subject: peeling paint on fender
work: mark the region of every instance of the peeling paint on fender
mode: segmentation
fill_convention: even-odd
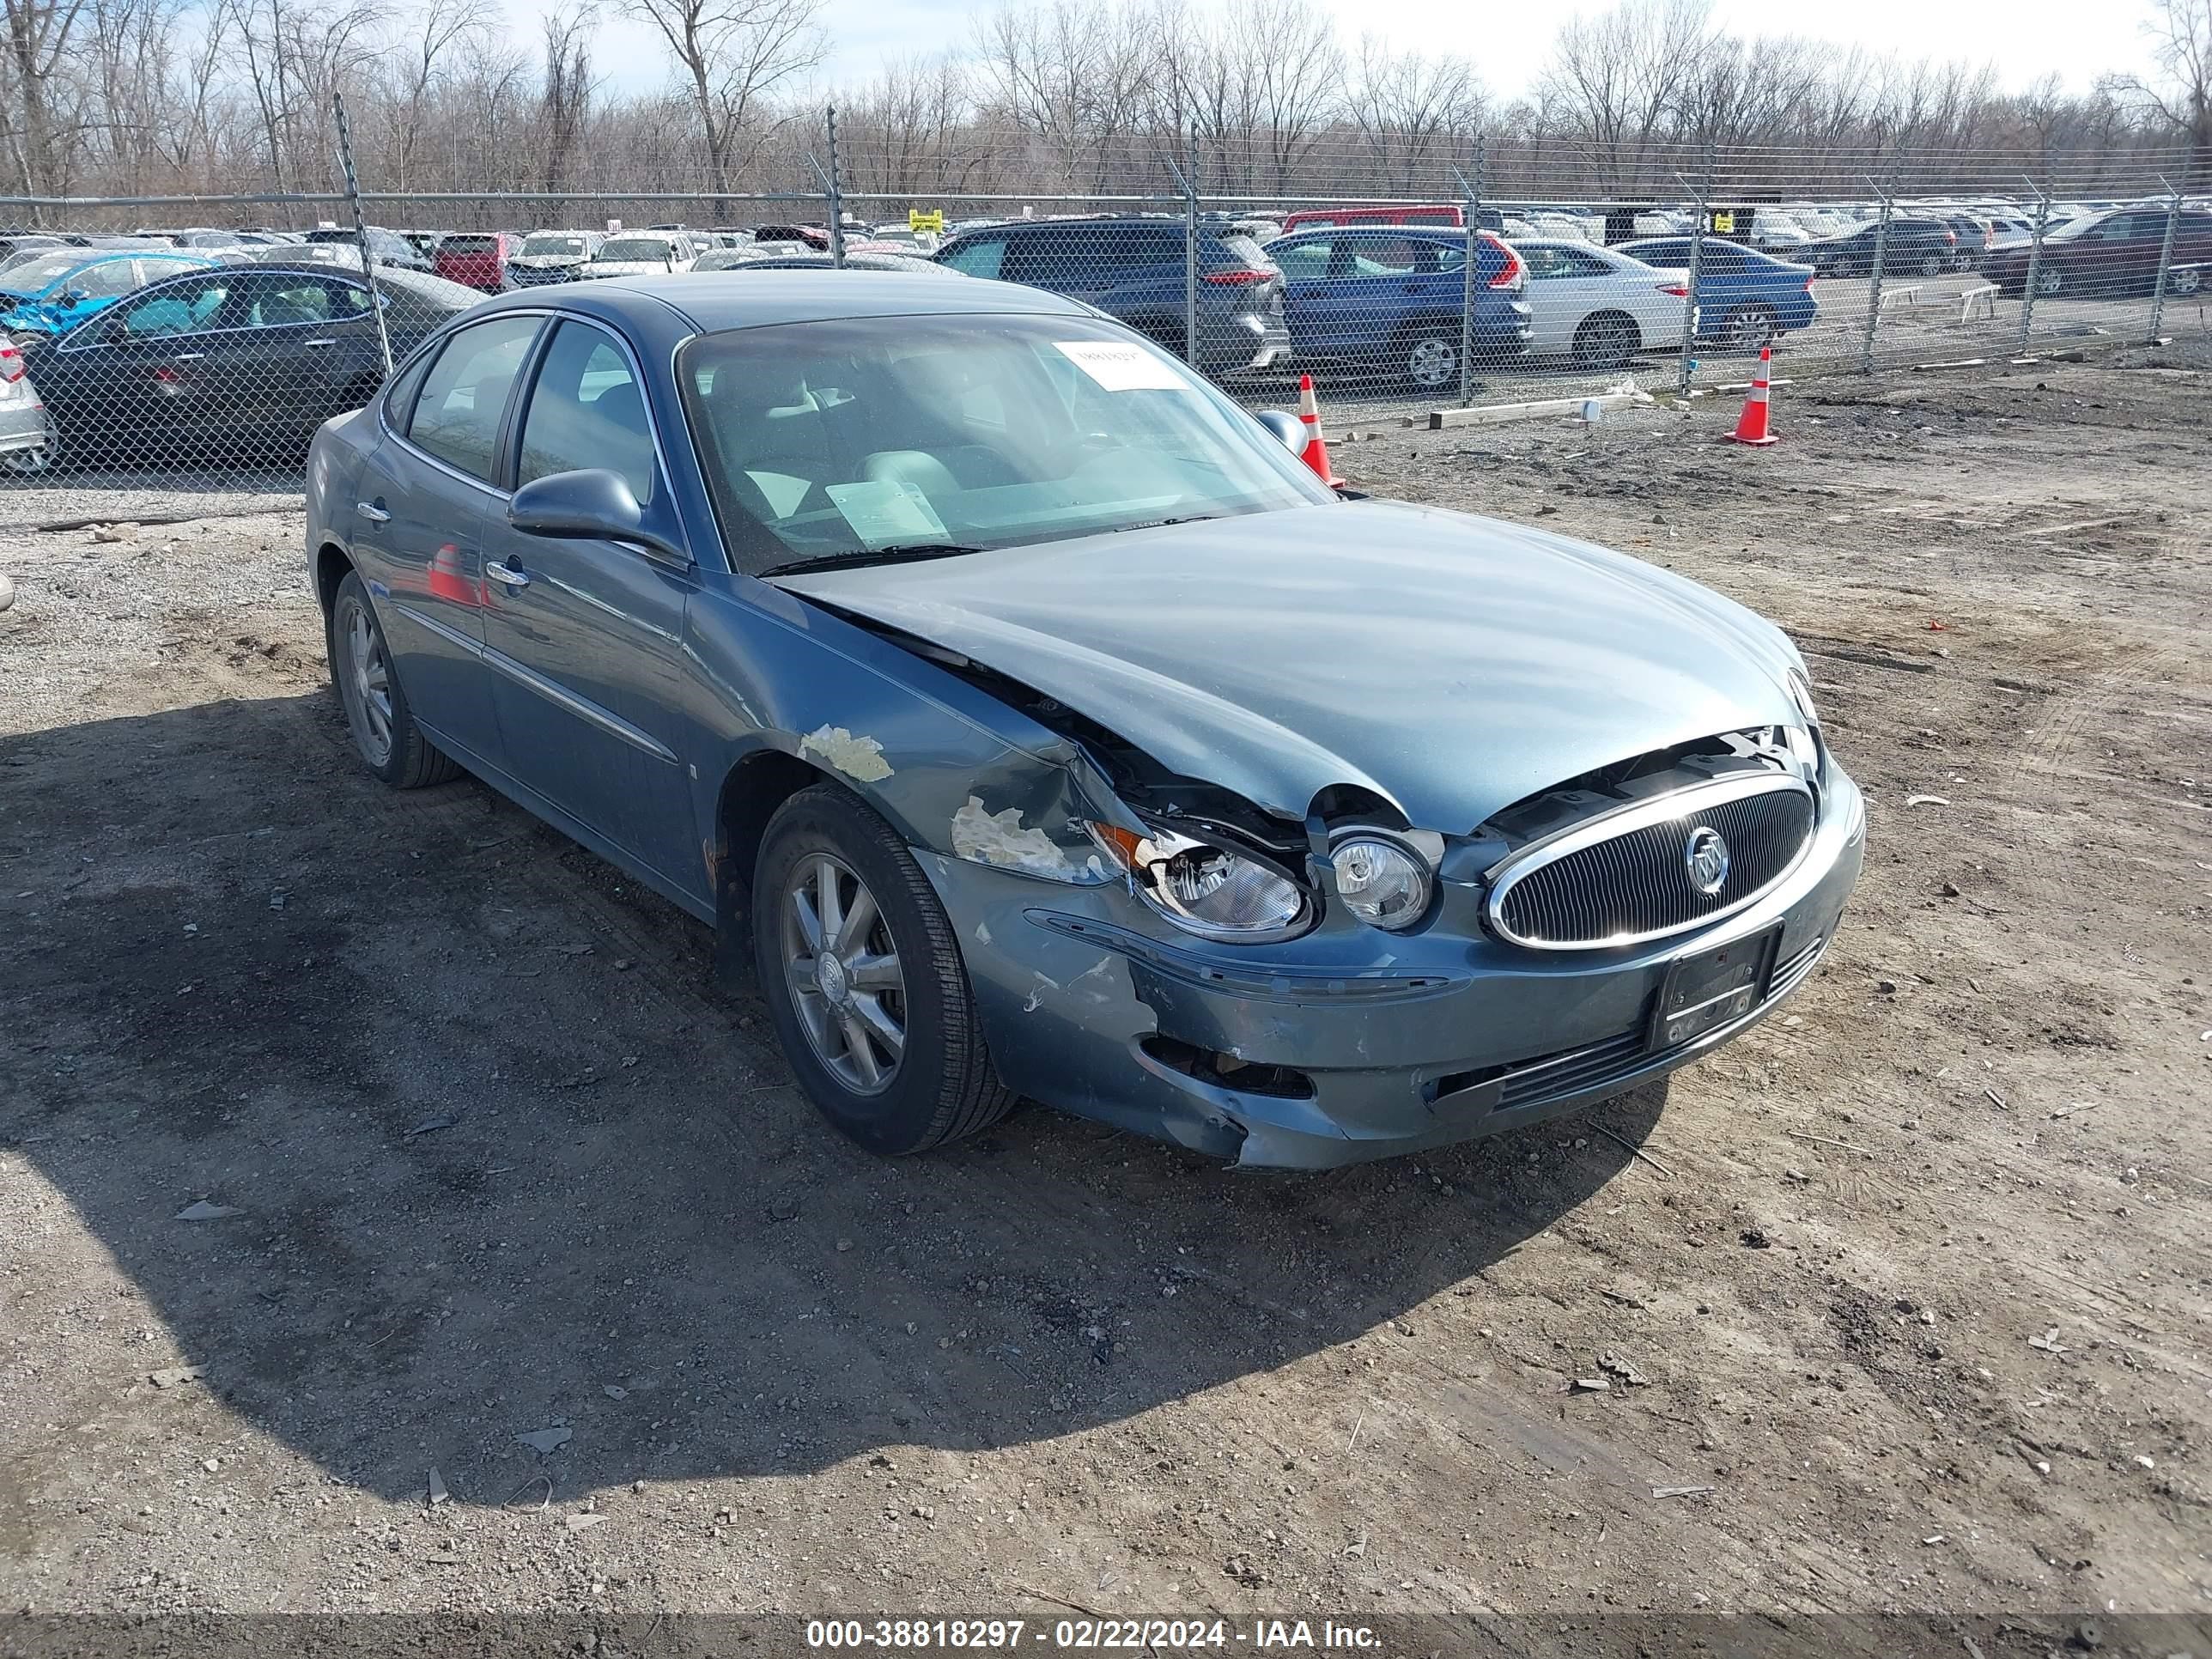
[[[856,736],[843,727],[825,725],[804,737],[800,744],[801,754],[817,754],[830,767],[860,781],[876,782],[893,776],[893,769],[882,757],[882,744],[870,736]]]
[[[980,798],[971,794],[951,820],[952,846],[955,855],[967,860],[1063,880],[1078,879],[1080,874],[1064,852],[1042,829],[1022,827],[1020,810],[1010,807],[994,814],[987,812]]]

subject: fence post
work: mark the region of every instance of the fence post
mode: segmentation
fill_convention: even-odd
[[[835,107],[832,104],[826,108],[826,145],[828,155],[828,167],[825,180],[828,198],[830,250],[834,268],[844,268],[845,252],[842,226],[842,204]]]
[[[1166,157],[1167,167],[1184,199],[1185,215],[1184,294],[1184,360],[1194,368],[1198,364],[1199,201],[1196,188],[1194,126],[1188,133],[1184,164],[1179,167],[1171,154]]]
[[[1872,374],[1875,343],[1880,319],[1881,295],[1886,264],[1887,236],[1893,213],[1893,196],[1869,180],[1881,198],[1881,210],[1876,228],[1869,277],[1867,318],[1862,351],[1861,374]]]
[[[2033,313],[2040,279],[2040,270],[2051,202],[2050,196],[2031,183],[2031,188],[2037,189],[2038,206],[2022,297],[2019,345],[2021,354],[2025,355],[2030,336]]]
[[[392,372],[393,360],[375,263],[369,246],[350,138],[349,124],[342,94],[334,90],[332,96],[334,121],[344,190],[351,210],[359,251],[362,259],[364,277],[370,292],[380,358],[386,380]]]
[[[2182,202],[2180,191],[2161,177],[2170,192],[2169,209],[2164,230],[2147,343],[2154,344],[2159,339]]]
[[[1685,398],[1689,395],[1696,368],[1695,351],[1705,234],[1710,214],[1710,202],[1713,184],[1715,147],[1710,140],[1706,145],[1705,164],[1700,184],[1692,191],[1697,209],[1690,240],[1687,297],[1680,346],[1678,369],[1678,393]]]
[[[1462,406],[1471,406],[1476,388],[1474,367],[1475,311],[1478,295],[1480,243],[1480,217],[1485,156],[1484,142],[1476,138],[1471,160],[1472,175],[1460,174],[1465,204],[1462,310],[1460,352],[1460,400]]]

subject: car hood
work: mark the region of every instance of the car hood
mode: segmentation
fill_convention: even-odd
[[[1317,792],[1334,784],[1364,787],[1396,802],[1414,828],[1464,834],[1511,803],[1595,768],[1717,732],[1799,720],[1782,678],[1799,659],[1778,629],[1709,589],[1626,556],[1518,526],[1407,504],[1369,501],[1312,507],[1097,536],[943,560],[800,573],[774,579],[791,592],[953,650],[1059,701],[1139,746],[1175,773],[1219,784],[1274,813],[1302,819]]]

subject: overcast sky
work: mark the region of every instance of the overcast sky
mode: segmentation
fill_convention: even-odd
[[[1847,5],[1800,9],[1744,0],[1717,0],[1719,26],[1741,33],[1797,33],[1884,52],[1994,63],[2007,89],[2019,89],[2049,72],[2057,72],[2069,90],[2086,91],[2100,73],[2115,70],[2147,73],[2150,68],[2142,27],[2147,13],[2143,0],[2114,0],[2094,5],[2033,0],[1850,0]],[[1492,92],[1510,98],[1522,92],[1543,65],[1557,27],[1568,11],[1540,5],[1474,6],[1463,0],[1397,0],[1380,8],[1369,0],[1316,0],[1334,15],[1347,46],[1364,30],[1382,33],[1395,46],[1462,53],[1474,62]],[[830,80],[865,78],[888,57],[920,55],[969,41],[972,18],[992,6],[955,0],[830,0],[825,15],[836,46],[824,74]],[[596,65],[612,89],[629,91],[657,86],[667,77],[658,37],[608,7],[599,39]],[[520,39],[536,41],[539,6],[527,0],[507,0]]]

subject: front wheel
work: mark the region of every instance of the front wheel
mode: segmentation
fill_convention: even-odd
[[[1943,275],[1948,264],[1944,255],[1930,252],[1924,257],[1921,264],[1921,274],[1925,277],[1933,278]]]
[[[2039,270],[2036,283],[2036,292],[2039,298],[2054,298],[2058,296],[2065,286],[2063,273],[2056,267],[2045,266]]]
[[[2201,286],[2201,271],[2193,268],[2172,270],[2169,276],[2167,291],[2172,296],[2192,296],[2199,292]]]
[[[1432,392],[1457,386],[1460,377],[1461,339],[1458,329],[1430,328],[1409,334],[1401,340],[1399,358],[1405,380],[1416,391]]]
[[[1014,1103],[991,1061],[950,921],[912,854],[889,825],[839,787],[824,784],[801,790],[777,810],[765,834],[754,874],[752,933],[757,976],[787,1058],[808,1097],[835,1127],[872,1152],[893,1156],[915,1153],[974,1133],[1000,1118]]]
[[[395,788],[416,788],[447,781],[460,775],[458,764],[434,747],[415,720],[400,684],[382,629],[358,573],[349,572],[339,585],[330,616],[327,645],[332,679],[358,754],[373,774]]]

